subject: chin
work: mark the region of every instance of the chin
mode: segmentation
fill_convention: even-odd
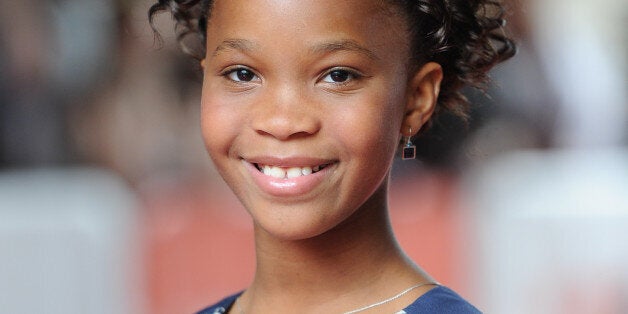
[[[278,240],[283,241],[295,241],[311,239],[326,233],[333,229],[347,218],[343,216],[325,214],[315,215],[311,215],[317,210],[309,209],[296,209],[292,208],[288,214],[276,210],[273,215],[264,215],[264,217],[255,217],[256,215],[252,213],[253,219],[255,223],[256,232],[261,232]]]
[[[316,237],[326,232],[326,230],[321,230],[317,228],[306,229],[302,228],[283,228],[279,229],[273,228],[266,228],[259,226],[266,234],[279,241],[301,241],[311,239]]]

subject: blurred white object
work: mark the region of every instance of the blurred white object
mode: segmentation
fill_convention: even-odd
[[[465,224],[477,235],[466,240],[469,248],[468,255],[474,266],[471,270],[473,286],[471,299],[486,313],[596,313],[628,313],[628,150],[601,151],[583,150],[551,152],[521,152],[501,157],[488,163],[467,178],[466,190],[468,194],[465,205],[468,209]]]
[[[140,247],[137,240],[137,210],[135,197],[123,183],[112,175],[96,170],[51,170],[21,171],[0,173],[0,313],[26,313],[68,314],[79,313],[141,313],[142,302],[139,267]]]
[[[556,145],[563,147],[603,147],[624,144],[628,133],[628,109],[626,84],[627,80],[626,16],[628,9],[628,1],[606,0],[560,0],[556,1],[534,0],[525,7],[529,9],[530,24],[533,28],[535,43],[545,67],[545,72],[549,77],[551,88],[558,94],[560,108],[556,138]]]

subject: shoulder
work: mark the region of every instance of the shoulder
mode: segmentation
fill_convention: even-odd
[[[481,313],[479,310],[469,303],[456,293],[447,287],[439,286],[419,297],[416,301],[399,313],[412,314],[426,314],[430,313],[449,314],[470,314]]]
[[[431,290],[420,297],[416,301],[399,313],[402,314],[429,314],[433,313],[446,314],[475,314],[481,312],[449,288],[440,286]],[[196,313],[197,314],[224,314],[229,310],[241,292],[225,298],[219,302]]]
[[[227,312],[234,303],[237,298],[239,297],[242,292],[229,296],[225,298],[219,302],[200,311],[195,314],[223,314]]]

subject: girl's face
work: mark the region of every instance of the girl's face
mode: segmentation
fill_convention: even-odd
[[[408,96],[408,40],[403,19],[375,0],[216,0],[207,31],[207,54],[204,63],[204,79],[202,103],[202,129],[207,148],[219,172],[251,214],[257,227],[274,236],[284,239],[302,239],[315,236],[330,230],[356,212],[367,200],[384,203],[383,191],[392,161],[402,130]]]

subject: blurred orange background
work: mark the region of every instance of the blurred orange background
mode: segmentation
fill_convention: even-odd
[[[155,21],[165,38],[165,47],[157,49],[146,17],[151,1],[25,0],[3,1],[0,13],[0,253],[0,309],[9,313],[191,313],[247,286],[253,276],[255,264],[251,219],[214,170],[203,146],[199,129],[200,65],[180,52],[173,39],[172,20],[164,14]],[[509,30],[519,43],[519,55],[494,70],[487,95],[469,90],[467,94],[474,105],[469,126],[447,116],[417,141],[419,161],[396,161],[392,173],[390,208],[395,233],[408,255],[436,278],[488,313],[628,313],[628,246],[628,134],[626,20],[628,5],[621,1],[568,1],[512,0],[505,3],[511,8]]]

